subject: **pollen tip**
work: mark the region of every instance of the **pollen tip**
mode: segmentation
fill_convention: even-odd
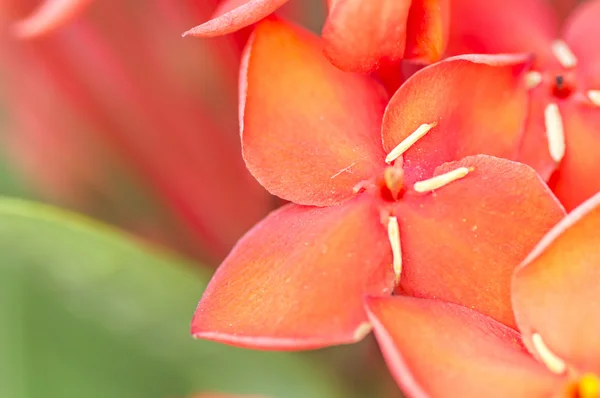
[[[590,101],[595,105],[600,107],[600,90],[590,90],[587,92],[587,96]]]
[[[470,172],[474,170],[474,166],[466,167],[463,166],[456,169],[443,174],[438,175],[428,179],[416,182],[413,186],[413,189],[417,192],[422,193],[426,193],[440,188],[464,177]]]
[[[567,368],[567,366],[565,362],[550,350],[543,340],[539,333],[533,333],[531,338],[533,345],[541,360],[546,366],[550,371],[556,374],[561,374],[565,372]]]
[[[355,330],[353,335],[353,339],[356,343],[357,342],[365,338],[371,331],[373,327],[372,327],[371,323],[367,322],[362,322]]]
[[[561,114],[558,105],[554,103],[549,103],[544,110],[544,119],[548,143],[548,147],[550,155],[555,162],[559,163],[564,156],[566,148],[565,147],[565,140],[563,123]]]
[[[433,128],[439,123],[436,121],[429,123],[421,124],[417,129],[403,140],[393,149],[389,153],[385,158],[385,162],[389,164],[398,158],[420,139],[425,135]]]
[[[388,237],[392,252],[393,268],[395,276],[395,280],[396,286],[400,281],[402,270],[402,258],[400,237],[399,230],[399,224],[396,216],[390,216],[388,219],[387,229],[388,231]]]
[[[578,60],[570,48],[567,43],[562,40],[557,40],[552,43],[551,49],[554,55],[559,62],[564,68],[569,69],[573,68],[578,64]]]
[[[525,83],[527,88],[529,89],[533,89],[537,87],[542,82],[543,78],[541,73],[536,71],[530,71],[526,73],[525,78]]]

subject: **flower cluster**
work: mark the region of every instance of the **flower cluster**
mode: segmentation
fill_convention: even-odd
[[[248,348],[286,350],[304,350],[357,342],[373,330],[391,372],[401,389],[411,397],[600,397],[600,308],[600,45],[600,0],[584,0],[562,24],[549,3],[543,0],[328,0],[328,16],[320,36],[272,14],[287,0],[221,0],[213,18],[183,34],[211,38],[254,25],[241,59],[239,87],[239,119],[243,158],[250,173],[267,191],[289,203],[271,213],[245,234],[218,268],[197,307],[191,326],[193,336]],[[45,29],[83,5],[84,1],[70,1],[66,8],[42,12],[21,23],[21,30],[31,30],[32,18],[46,18]]]

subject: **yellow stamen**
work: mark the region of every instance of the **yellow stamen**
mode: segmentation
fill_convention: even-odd
[[[578,61],[577,58],[566,43],[561,40],[557,40],[552,43],[552,51],[554,55],[562,66],[567,69],[572,68],[576,66]]]
[[[526,88],[531,89],[535,88],[542,82],[543,78],[541,73],[536,71],[530,71],[525,75],[526,83]]]
[[[596,398],[600,397],[600,378],[592,373],[585,373],[580,379],[577,386],[577,398]]]
[[[600,90],[590,90],[587,92],[587,96],[588,98],[594,105],[599,106],[600,106]]]
[[[424,180],[414,183],[414,190],[421,193],[429,192],[442,187],[452,182],[463,178],[470,172],[475,169],[472,167],[459,167],[459,168],[443,174]]]
[[[426,134],[434,127],[438,124],[435,122],[428,124],[423,124],[401,142],[387,155],[385,160],[388,164],[392,162],[402,155],[407,150]]]
[[[396,284],[400,281],[400,278],[402,270],[402,258],[400,238],[399,231],[399,226],[397,218],[394,216],[390,216],[388,220],[387,231],[388,229],[388,238],[391,246],[393,257],[393,269],[395,274]]]
[[[544,342],[540,334],[535,333],[531,336],[533,345],[539,356],[541,361],[545,364],[550,371],[557,374],[561,374],[565,372],[567,368],[566,363],[560,358],[553,353],[547,346]]]
[[[550,155],[555,162],[560,162],[564,156],[565,152],[565,141],[563,123],[561,114],[557,104],[551,103],[546,106],[544,113],[544,117],[547,137]]]

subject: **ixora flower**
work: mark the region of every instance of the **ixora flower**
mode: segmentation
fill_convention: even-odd
[[[436,397],[447,396],[449,391],[459,397],[550,397],[596,398],[600,396],[600,321],[599,312],[600,278],[600,194],[597,194],[568,215],[547,234],[515,272],[512,283],[512,301],[519,332],[471,309],[437,300],[406,297],[368,298],[366,302],[378,341],[391,371],[400,386],[410,397]]]
[[[437,61],[445,50],[448,22],[448,0],[328,0],[329,14],[322,33],[325,40],[324,52],[332,63],[343,70],[361,72],[371,72],[383,65],[397,62],[403,58],[426,63]],[[207,37],[229,33],[250,25],[266,17],[288,1],[286,0],[225,0],[220,5],[211,20],[189,30],[184,35]]]
[[[8,128],[2,139],[14,162],[38,191],[53,201],[104,217],[110,214],[109,220],[154,237],[190,254],[217,262],[225,257],[239,237],[273,208],[273,200],[251,176],[240,157],[236,118],[237,112],[237,77],[242,49],[235,35],[204,42],[182,40],[178,33],[193,20],[208,15],[210,7],[203,1],[130,0],[126,2],[99,2],[70,22],[34,40],[19,40],[5,31],[0,31],[0,74],[3,78],[2,91],[6,98]],[[38,1],[10,0],[10,14],[4,15],[12,22],[27,14]],[[158,205],[149,209],[142,200],[152,198]],[[237,197],[242,191],[244,202]]]
[[[437,297],[477,308],[503,322],[513,323],[508,288],[511,272],[544,233],[565,214],[562,208],[531,167],[487,155],[468,156],[483,152],[502,157],[514,153],[524,116],[521,110],[527,96],[519,89],[528,60],[522,57],[458,57],[435,64],[415,74],[395,95],[383,116],[387,100],[385,92],[371,77],[339,71],[324,58],[320,38],[279,20],[266,20],[258,24],[246,48],[241,70],[240,116],[243,155],[250,172],[272,193],[292,202],[269,215],[244,236],[217,271],[201,299],[192,322],[192,335],[247,347],[299,349],[355,342],[371,329],[362,302],[363,295],[390,295],[395,290],[426,297]]]
[[[600,171],[600,157],[597,152],[600,144],[600,52],[593,38],[600,37],[600,25],[597,20],[600,13],[600,0],[586,1],[574,11],[560,33],[549,3],[541,0],[452,0],[451,5],[452,24],[450,30],[448,54],[453,55],[465,53],[532,52],[537,56],[528,75],[529,88],[531,93],[530,114],[519,159],[535,168],[548,182],[555,193],[569,211],[600,190],[600,180],[596,177]]]

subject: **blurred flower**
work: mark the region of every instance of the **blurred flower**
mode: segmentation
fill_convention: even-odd
[[[600,0],[587,1],[576,8],[559,33],[557,20],[549,4],[541,0],[452,0],[451,5],[452,21],[447,55],[470,53],[533,52],[536,58],[527,77],[530,93],[529,116],[518,159],[532,166],[545,178],[566,208],[571,209],[600,190],[600,158],[596,153],[600,144],[600,53],[597,45],[592,38],[600,36],[600,25],[597,18],[600,13]]]
[[[65,24],[77,15],[91,0],[45,0],[28,16],[12,26],[13,32],[18,36],[22,38],[29,38],[45,34]],[[10,3],[6,0],[5,4]]]
[[[447,38],[448,14],[448,0],[328,0],[329,13],[323,32],[325,54],[334,65],[346,71],[370,72],[388,64],[397,62],[404,58],[426,63],[437,61],[444,52]],[[219,5],[212,19],[186,32],[185,35],[208,37],[230,33],[263,19],[283,5],[288,0],[224,0]]]
[[[364,294],[391,295],[394,289],[425,297],[437,297],[477,308],[504,322],[513,323],[509,302],[508,281],[512,271],[544,233],[563,216],[562,208],[531,167],[478,153],[503,156],[515,152],[514,140],[506,140],[506,132],[518,137],[523,121],[518,111],[527,99],[516,89],[528,60],[522,57],[458,57],[435,64],[414,75],[398,92],[383,113],[388,99],[378,83],[368,76],[346,73],[331,66],[322,54],[322,42],[312,34],[281,21],[266,20],[258,24],[244,53],[241,75],[241,117],[243,155],[250,172],[272,193],[292,203],[270,214],[242,239],[217,271],[198,306],[192,324],[193,336],[249,347],[299,349],[355,342],[371,329],[361,301]],[[464,84],[475,74],[479,84]],[[492,115],[512,115],[498,120]]]
[[[447,396],[450,390],[454,396],[469,397],[547,397],[551,396],[589,398],[600,397],[600,321],[598,307],[600,268],[600,255],[598,233],[600,229],[600,194],[597,194],[567,216],[545,236],[514,274],[512,286],[512,299],[519,332],[472,309],[437,300],[402,297],[367,299],[367,305],[377,338],[392,373],[407,395],[417,397],[436,397]]]
[[[0,39],[1,66],[6,80],[3,86],[12,126],[5,138],[15,159],[49,197],[99,216],[117,213],[118,221],[135,230],[143,230],[193,254],[215,258],[224,257],[238,237],[272,208],[270,196],[251,178],[239,156],[236,116],[236,82],[243,34],[204,42],[181,40],[179,33],[192,20],[206,15],[210,2],[153,0],[129,2],[96,2],[71,22],[37,39],[15,41],[6,30]],[[3,2],[12,22],[32,13],[38,1]],[[112,204],[110,209],[99,210],[91,198],[100,196]],[[147,197],[156,199],[158,205],[147,208]]]

